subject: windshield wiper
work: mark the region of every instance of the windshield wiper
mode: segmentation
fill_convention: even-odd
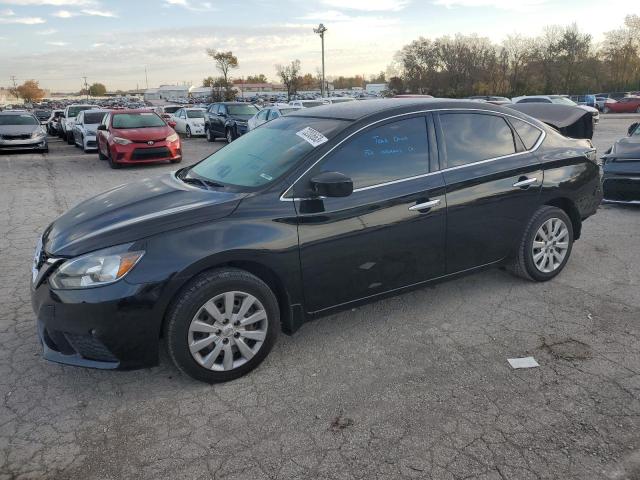
[[[185,183],[193,184],[197,184],[202,186],[207,189],[210,187],[217,188],[224,188],[224,185],[198,176],[189,176],[189,172],[192,167],[188,167],[178,172],[176,176]]]

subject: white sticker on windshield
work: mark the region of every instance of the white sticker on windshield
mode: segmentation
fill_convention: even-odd
[[[296,135],[302,138],[314,147],[321,145],[327,142],[328,140],[324,135],[314,129],[310,127],[307,127],[302,130],[296,132]]]

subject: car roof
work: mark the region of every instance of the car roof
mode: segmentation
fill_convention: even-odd
[[[122,114],[143,113],[156,113],[155,111],[149,108],[146,108],[142,109],[125,109],[113,110],[112,113],[117,114]]]
[[[435,109],[448,109],[452,108],[459,109],[479,109],[511,114],[511,111],[497,105],[468,100],[425,98],[395,98],[391,99],[376,99],[363,101],[347,102],[318,106],[311,109],[302,109],[289,115],[294,116],[341,119],[353,121],[382,114],[401,114],[415,111]]]

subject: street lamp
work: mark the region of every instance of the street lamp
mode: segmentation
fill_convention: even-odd
[[[322,78],[321,91],[321,95],[324,99],[325,93],[325,71],[324,48],[324,33],[328,30],[321,22],[318,27],[313,29],[314,33],[319,34],[321,39],[322,49]]]

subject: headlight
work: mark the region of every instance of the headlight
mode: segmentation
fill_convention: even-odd
[[[50,283],[54,289],[78,289],[106,285],[117,281],[124,277],[138,262],[144,256],[144,251],[127,251],[131,244],[113,247],[88,254],[67,261],[51,276]]]
[[[86,133],[86,135],[92,136],[96,136],[96,131],[94,130],[87,130]]]
[[[39,130],[36,130],[32,133],[31,138],[38,138],[43,137],[47,134],[41,129],[37,129]]]
[[[174,142],[178,140],[179,138],[177,133],[176,133],[169,135],[166,139],[165,138],[166,142]]]
[[[132,141],[128,139],[120,137],[113,137],[113,141],[121,145],[127,145],[132,143]]]

